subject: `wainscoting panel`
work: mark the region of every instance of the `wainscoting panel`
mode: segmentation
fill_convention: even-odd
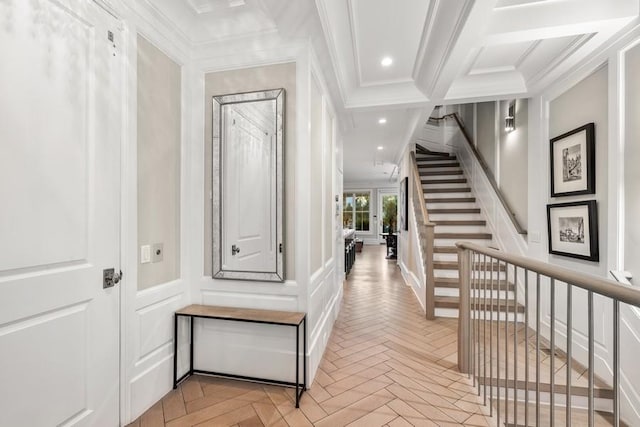
[[[160,399],[172,388],[173,368],[173,355],[174,311],[188,304],[185,285],[182,279],[146,289],[137,293],[136,298],[135,318],[129,323],[131,326],[133,367],[129,377],[130,406],[129,413],[135,416],[143,412]],[[189,340],[183,337],[188,337],[188,323],[183,321],[179,326],[179,332],[182,339],[178,350],[179,372],[185,372],[188,368],[188,358]]]

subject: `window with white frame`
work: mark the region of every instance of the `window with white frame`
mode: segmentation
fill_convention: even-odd
[[[345,192],[343,196],[343,227],[353,229],[357,231],[370,231],[371,197],[371,191],[360,191],[358,192]]]

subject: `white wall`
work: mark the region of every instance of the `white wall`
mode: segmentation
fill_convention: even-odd
[[[603,67],[551,101],[549,105],[549,137],[553,138],[590,122],[595,122],[596,191],[594,195],[573,196],[557,198],[549,198],[548,203],[570,202],[580,200],[597,200],[600,243],[600,262],[595,263],[550,254],[549,262],[601,276],[607,276],[608,260],[608,242],[606,238],[608,219],[608,170],[607,166],[608,148],[608,80],[607,67]]]
[[[528,186],[528,103],[527,99],[516,99],[515,104],[515,130],[507,132],[504,126],[504,119],[507,115],[510,101],[499,101],[499,108],[500,113],[497,118],[499,133],[499,152],[498,156],[499,174],[496,178],[499,180],[499,187],[508,204],[513,211],[520,226],[526,230],[528,222],[528,199],[526,190]]]
[[[325,248],[333,238],[335,216],[330,201],[335,197],[336,167],[334,144],[335,124],[331,119],[335,114],[322,76],[317,70],[313,53],[306,44],[289,59],[261,65],[247,64],[246,68],[217,71],[218,60],[204,60],[196,65],[203,71],[196,71],[201,83],[197,102],[200,113],[194,120],[194,132],[200,135],[190,166],[193,172],[192,189],[201,196],[191,201],[190,209],[200,214],[192,220],[194,225],[190,251],[193,257],[192,302],[205,304],[307,312],[308,382],[312,382],[339,309],[342,289],[336,269],[335,248]],[[211,279],[210,274],[210,238],[209,225],[210,211],[207,187],[211,177],[209,163],[210,98],[213,94],[242,92],[283,86],[287,91],[285,145],[285,259],[286,281],[279,283]],[[295,334],[286,328],[219,322],[200,322],[196,329],[195,339],[199,342],[194,361],[202,369],[290,381],[294,379],[295,354],[294,350]]]
[[[526,230],[528,226],[528,194],[526,190],[528,186],[528,152],[529,140],[528,117],[528,99],[514,99],[516,113],[515,120],[516,130],[509,132],[505,131],[504,123],[511,100],[458,105],[459,114],[466,115],[465,126],[470,135],[475,135],[476,148],[486,163],[489,169],[510,209],[514,212],[520,226]],[[465,144],[462,135],[458,135],[460,144]]]
[[[530,99],[529,196],[530,256],[585,273],[610,278],[609,270],[621,269],[624,264],[624,249],[628,247],[629,235],[622,230],[637,222],[638,212],[623,197],[624,189],[637,186],[635,177],[620,168],[630,160],[634,168],[633,158],[636,144],[628,132],[633,135],[635,119],[624,125],[625,107],[632,108],[637,101],[636,77],[638,72],[636,52],[632,50],[625,55],[627,43],[635,43],[640,34],[636,34],[592,61],[589,65],[549,88],[539,97]],[[549,165],[549,139],[589,122],[594,122],[596,130],[596,192],[592,195],[550,198]],[[589,262],[548,254],[546,204],[591,199],[598,201],[599,243],[600,262]],[[640,370],[635,359],[640,350],[640,317],[637,309],[628,308],[623,304],[621,312],[621,357],[622,417],[630,426],[640,423],[639,401]],[[595,296],[592,313],[595,321],[595,365],[596,375],[611,384],[613,361],[613,333],[612,304],[610,300]],[[574,333],[573,356],[582,363],[587,364],[587,297],[585,291],[575,290],[573,297],[573,329]],[[561,348],[566,347],[566,286],[557,283],[555,292],[557,332],[556,341]],[[543,322],[541,333],[549,337],[550,307],[549,287],[545,284],[541,301]],[[627,110],[626,115],[633,117],[633,111]],[[628,69],[624,69],[625,58]]]
[[[495,129],[496,119],[496,106],[495,102],[483,102],[476,105],[476,139],[475,143],[480,154],[494,175],[496,170],[496,142],[497,138]]]
[[[189,137],[193,106],[190,102],[192,85],[189,66],[190,46],[186,39],[165,22],[155,20],[147,4],[117,2],[114,13],[122,18],[124,38],[123,53],[126,57],[124,73],[125,89],[125,107],[122,167],[122,242],[121,255],[124,274],[121,307],[121,423],[125,424],[133,420],[162,397],[172,387],[173,355],[173,311],[190,303],[187,259],[188,247],[184,239],[188,234],[188,215],[184,215],[184,209],[190,193],[188,159],[190,154]],[[171,167],[168,192],[174,206],[164,206],[159,209],[171,209],[162,222],[173,229],[167,235],[157,229],[139,230],[139,198],[150,197],[161,204],[160,200],[149,194],[150,187],[143,185],[139,188],[138,183],[150,183],[154,165],[161,167],[170,162]],[[160,159],[145,154],[145,150],[153,150],[152,124],[138,119],[139,89],[145,98],[140,100],[140,108],[146,110],[155,102],[147,98],[159,95],[145,92],[170,81],[172,86],[166,89],[171,97],[162,99],[180,104],[159,109],[170,115],[165,119],[171,126],[170,137],[163,146],[171,151],[171,155]],[[152,277],[146,272],[141,273],[142,282],[138,285],[140,244],[162,242],[170,245],[166,266],[174,262],[172,269],[156,269]],[[158,61],[171,69],[165,76],[153,75],[151,62]],[[138,75],[138,53],[142,56],[152,53],[153,57],[146,57]],[[137,159],[141,147],[142,163],[154,159],[149,165],[140,168]],[[154,213],[143,209],[140,213],[141,222]],[[139,148],[138,136],[148,139]],[[143,39],[143,45],[138,46],[139,34]],[[154,222],[161,216],[148,219]],[[144,290],[145,284],[154,284]]]
[[[625,125],[624,166],[624,192],[625,210],[624,215],[626,219],[625,224],[624,261],[624,269],[632,274],[634,284],[640,284],[640,231],[640,222],[637,217],[640,212],[640,193],[639,189],[640,179],[640,79],[636,78],[640,75],[640,44],[631,49],[626,55],[625,73],[626,91],[625,114],[624,121]]]
[[[401,159],[399,170],[397,189],[399,194],[402,180],[407,176],[407,199],[408,207],[407,212],[408,230],[400,229],[398,236],[398,264],[406,284],[410,286],[423,310],[426,311],[426,273],[424,268],[423,253],[420,244],[417,219],[414,213],[413,204],[413,197],[415,184],[412,178],[412,164],[410,154],[414,147],[410,145],[406,147]],[[402,209],[400,197],[398,197],[398,210]],[[399,216],[398,221],[398,227],[401,227]]]
[[[126,35],[127,124],[123,160],[124,193],[123,202],[126,219],[123,224],[123,269],[128,280],[122,304],[123,366],[121,382],[122,425],[132,421],[171,389],[173,350],[173,311],[190,303],[202,303],[301,311],[308,312],[308,384],[312,381],[340,307],[343,274],[342,267],[336,268],[336,254],[342,255],[343,245],[340,220],[335,216],[333,199],[342,189],[342,142],[336,128],[332,103],[310,46],[305,43],[289,42],[271,50],[258,53],[243,49],[228,51],[229,44],[194,46],[145,3],[119,4],[116,13],[123,17]],[[211,116],[206,112],[205,74],[227,69],[228,90],[252,89],[246,85],[255,84],[254,90],[286,86],[246,75],[246,69],[261,66],[288,67],[294,71],[289,75],[292,85],[287,92],[289,118],[285,190],[290,198],[286,213],[287,228],[286,241],[291,255],[286,260],[286,282],[281,284],[229,281],[214,281],[206,275],[205,252],[210,245],[205,228],[206,184],[210,179],[206,172],[206,127]],[[180,68],[180,128],[179,177],[180,220],[179,273],[175,279],[138,292],[138,214],[137,77],[138,32]],[[201,368],[292,380],[295,336],[286,328],[261,327],[256,325],[233,325],[211,322],[197,327],[198,350],[194,358]],[[322,119],[317,125],[322,131],[321,149],[323,154],[320,203],[322,214],[313,225],[310,214],[311,155],[309,126],[310,116],[310,84],[313,72],[322,94]],[[310,265],[311,228],[321,228],[322,266],[313,275]],[[179,371],[184,371],[188,362],[188,340],[182,338],[179,350]],[[231,359],[212,366],[208,356],[223,354]],[[179,326],[179,333],[184,337],[188,336],[185,322]]]

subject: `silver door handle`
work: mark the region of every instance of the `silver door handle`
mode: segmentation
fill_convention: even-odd
[[[119,283],[122,278],[123,274],[121,270],[117,273],[114,268],[110,268],[103,270],[103,289],[110,288]]]
[[[240,248],[238,247],[234,244],[233,246],[232,244],[232,256],[234,256],[238,253],[240,252]]]

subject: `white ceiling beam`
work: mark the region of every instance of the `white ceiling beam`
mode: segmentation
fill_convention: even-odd
[[[473,3],[463,0],[441,2],[436,5],[433,35],[425,48],[429,54],[424,56],[423,62],[416,77],[416,84],[421,91],[434,101],[444,98],[452,83],[459,74],[468,58],[469,52],[478,46],[478,35],[486,33],[486,27],[490,17],[494,10],[496,0],[490,0]],[[451,22],[457,23],[452,27]]]
[[[484,44],[489,45],[562,37],[573,35],[597,32],[612,26],[622,27],[638,16],[640,5],[637,0],[561,0],[532,3],[516,7],[508,7],[496,9],[490,18],[487,32]]]

